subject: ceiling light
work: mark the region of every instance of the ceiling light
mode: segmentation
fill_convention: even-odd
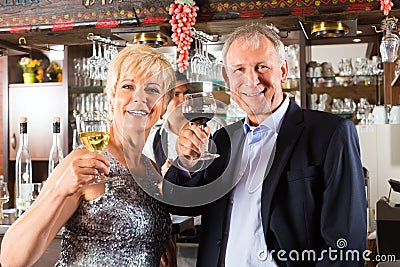
[[[357,43],[361,42],[361,39],[359,38],[354,38],[352,41],[352,42]]]
[[[167,39],[160,34],[148,33],[142,33],[133,37],[132,43],[137,44],[147,44],[153,47],[157,48],[162,46],[166,44],[167,43]]]
[[[111,30],[111,33],[115,35],[121,39],[127,40],[127,45],[132,44],[147,44],[153,47],[157,48],[165,45],[170,41],[169,36],[171,36],[171,32],[170,32],[169,28],[162,26],[151,26],[147,27],[122,28],[115,28]]]
[[[337,37],[341,37],[349,33],[349,28],[344,24],[340,21],[335,22],[327,21],[321,21],[323,22],[319,22],[313,23],[311,31],[311,35],[317,38]]]
[[[363,31],[361,30],[357,30],[356,33],[358,35],[363,33]]]

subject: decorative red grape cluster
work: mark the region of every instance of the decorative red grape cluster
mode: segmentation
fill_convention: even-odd
[[[381,11],[383,11],[384,15],[387,16],[393,5],[392,1],[390,0],[382,0],[380,1],[381,3]]]
[[[183,73],[184,70],[186,70],[189,64],[189,53],[190,45],[193,40],[191,37],[192,35],[192,26],[195,24],[197,15],[196,11],[200,8],[196,6],[194,1],[192,6],[180,0],[175,0],[175,3],[170,4],[169,14],[172,15],[172,19],[169,21],[172,26],[172,32],[173,30],[172,38],[173,42],[177,44],[177,50],[179,54],[177,60],[179,72]]]

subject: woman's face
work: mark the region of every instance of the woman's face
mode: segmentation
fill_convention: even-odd
[[[114,109],[113,118],[113,125],[121,132],[125,129],[129,129],[129,131],[149,131],[151,128],[165,112],[165,105],[164,105],[166,89],[163,88],[162,77],[155,75],[151,77],[138,78],[128,74],[122,75],[120,80],[117,84],[115,94],[111,103]]]

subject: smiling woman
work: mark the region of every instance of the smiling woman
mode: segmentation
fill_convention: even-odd
[[[135,182],[135,178],[146,180],[154,192],[158,191],[157,183],[160,177],[150,160],[142,154],[142,149],[150,129],[164,112],[173,92],[169,89],[174,87],[175,75],[169,62],[162,54],[145,45],[137,45],[124,48],[112,61],[109,69],[107,89],[113,117],[110,129],[110,141],[103,154],[88,151],[84,148],[73,151],[55,168],[34,204],[17,222],[13,224],[5,235],[2,243],[0,261],[3,266],[30,266],[36,262],[63,226],[61,254],[56,266],[86,265],[103,266],[159,266],[162,254],[170,238],[171,224],[170,216],[164,205],[150,196]],[[102,183],[95,182],[100,173],[107,175],[110,179]],[[124,132],[124,122],[132,127],[133,131]],[[129,137],[130,147],[123,147],[125,137]],[[168,266],[175,266],[173,259],[169,258]],[[129,157],[124,158],[124,151],[128,153]],[[15,255],[16,250],[24,252]]]

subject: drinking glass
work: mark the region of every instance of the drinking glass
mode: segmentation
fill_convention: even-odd
[[[73,58],[74,73],[75,81],[75,86],[81,86],[81,74],[82,62],[81,58]]]
[[[3,211],[3,205],[9,201],[9,194],[7,184],[7,182],[0,182],[0,220],[1,222],[4,218]]]
[[[382,62],[394,62],[397,58],[399,46],[399,37],[396,35],[391,33],[387,33],[382,39],[380,47],[380,51],[382,59]]]
[[[102,153],[109,141],[110,135],[110,122],[106,113],[99,111],[90,111],[77,116],[77,130],[80,137],[81,142],[89,151],[98,153]],[[104,182],[110,180],[108,177],[103,174],[100,174],[96,181],[96,183]]]
[[[339,71],[339,75],[342,76],[349,76],[353,75],[353,70],[352,59],[350,58],[343,58],[339,61],[338,65]]]
[[[214,117],[216,113],[217,105],[215,100],[212,94],[207,92],[202,92],[198,93],[189,94],[185,95],[184,101],[182,104],[182,111],[185,118],[190,121],[191,124],[195,124],[202,128],[206,127],[208,121]],[[219,154],[215,154],[208,151],[208,139],[204,139],[201,143],[201,156],[197,159],[204,160],[208,160],[213,159],[219,157]]]

